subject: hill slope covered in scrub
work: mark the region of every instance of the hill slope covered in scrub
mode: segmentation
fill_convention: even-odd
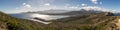
[[[49,24],[46,24],[48,25],[40,23],[32,21],[29,20],[16,18],[8,15],[2,12],[0,12],[0,30],[111,30],[115,29],[116,30],[116,26],[115,23],[111,23],[113,22],[118,18],[114,16],[108,16],[103,13],[104,14],[97,14],[83,15],[73,16],[71,17],[63,18],[50,21],[53,23]]]
[[[38,24],[40,24],[40,23],[32,21],[31,21],[24,19],[19,19],[8,15],[2,12],[0,12],[0,25],[5,25],[4,26],[7,30],[40,30],[39,26],[40,27]],[[1,27],[2,27],[2,26],[1,26]]]

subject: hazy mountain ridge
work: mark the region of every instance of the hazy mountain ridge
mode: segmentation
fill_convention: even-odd
[[[101,13],[105,11],[100,11],[96,10],[92,9],[94,10],[88,10],[84,9],[76,10],[63,10],[55,9],[51,9],[49,10],[42,11],[32,12],[25,12],[28,13],[37,13],[41,14],[54,15],[71,15],[82,14],[86,14],[97,13]]]
[[[81,15],[88,15],[88,14],[100,14],[100,13],[106,13],[104,11],[97,11],[97,10],[85,10],[85,9],[81,9],[81,10],[71,10],[71,11],[69,10],[50,9],[50,10],[46,10],[46,11],[37,11],[37,12],[24,12],[24,13],[18,13],[18,14],[10,14],[11,16],[18,17],[18,18],[34,18],[34,16],[38,16],[33,14],[39,14],[40,16],[42,16],[42,17],[38,17],[38,18],[42,18],[44,14],[45,15],[45,18],[42,19],[48,18],[49,19],[49,16],[53,16],[54,17],[54,16],[58,16],[58,17],[64,18],[62,16],[69,17],[70,16],[80,15],[81,14]],[[57,18],[55,18],[56,20]],[[34,15],[34,16],[33,15]],[[48,16],[48,17],[47,16]],[[52,19],[52,18],[51,18]],[[54,18],[53,19],[54,19]]]

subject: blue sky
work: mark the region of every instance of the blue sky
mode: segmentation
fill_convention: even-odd
[[[113,10],[119,12],[120,10],[120,0],[0,0],[0,11],[2,11],[6,13],[16,13],[21,12],[34,11],[42,11],[50,9],[79,9],[84,6],[91,6],[92,7],[93,6],[102,8],[107,9],[111,10],[109,11]]]

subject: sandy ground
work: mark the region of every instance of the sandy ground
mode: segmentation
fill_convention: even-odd
[[[117,28],[120,29],[120,19],[117,20],[119,21],[115,24],[119,27]]]

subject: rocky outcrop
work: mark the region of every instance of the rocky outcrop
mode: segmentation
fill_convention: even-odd
[[[105,15],[108,16],[114,16],[114,14],[110,12],[106,12]]]
[[[7,30],[7,28],[6,24],[2,23],[0,23],[0,30]]]

